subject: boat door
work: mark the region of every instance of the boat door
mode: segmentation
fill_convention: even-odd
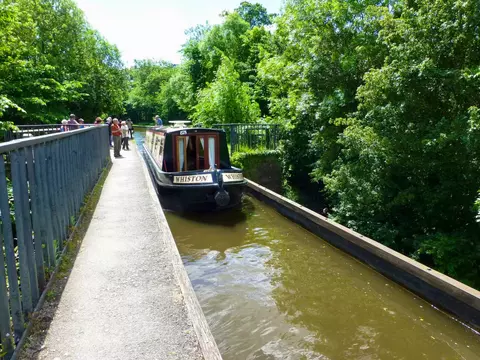
[[[175,157],[176,171],[180,172],[185,171],[203,170],[214,169],[215,164],[219,165],[219,139],[218,134],[194,134],[196,135],[175,136]]]

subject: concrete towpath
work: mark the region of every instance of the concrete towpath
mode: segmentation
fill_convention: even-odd
[[[145,171],[144,165],[135,144],[130,144],[131,151],[121,151],[124,158],[114,159],[91,223],[85,236],[58,308],[47,334],[44,347],[38,355],[39,359],[65,360],[108,359],[203,359],[202,342],[195,330],[201,328],[210,335],[206,324],[195,324],[198,319],[192,318],[188,302],[193,299],[186,299],[176,271],[186,271],[172,260],[171,244],[165,242],[173,240],[165,220],[158,219],[159,204],[155,202]],[[215,354],[216,344],[211,344]],[[220,358],[219,354],[215,355],[211,359]]]

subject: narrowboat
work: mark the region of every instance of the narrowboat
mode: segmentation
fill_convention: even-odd
[[[172,210],[186,211],[220,210],[240,205],[246,183],[241,169],[231,166],[225,133],[223,130],[197,127],[187,127],[188,121],[170,121],[174,125],[168,128],[164,126],[149,128],[146,133],[143,145],[146,159],[153,178],[156,184],[160,200],[164,208]]]

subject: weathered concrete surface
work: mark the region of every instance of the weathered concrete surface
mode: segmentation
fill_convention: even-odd
[[[185,301],[176,277],[168,248],[164,244],[166,237],[160,235],[169,230],[155,218],[155,202],[149,194],[147,181],[135,145],[131,144],[131,152],[122,151],[123,158],[115,159],[91,222],[46,338],[45,346],[39,354],[38,359],[190,359],[203,359],[198,341],[185,305]]]

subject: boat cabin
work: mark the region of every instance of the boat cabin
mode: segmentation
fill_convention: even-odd
[[[231,167],[225,132],[222,130],[199,128],[162,128],[156,128],[146,133],[145,144],[160,170],[164,172],[169,172],[210,171],[217,169],[230,169]]]
[[[202,128],[187,128],[177,124],[173,127],[153,127],[146,132],[144,145],[147,162],[157,186],[158,192],[163,206],[168,209],[177,209],[180,205],[181,209],[212,210],[223,209],[240,205],[246,183],[241,170],[231,166],[225,133],[223,130]]]

